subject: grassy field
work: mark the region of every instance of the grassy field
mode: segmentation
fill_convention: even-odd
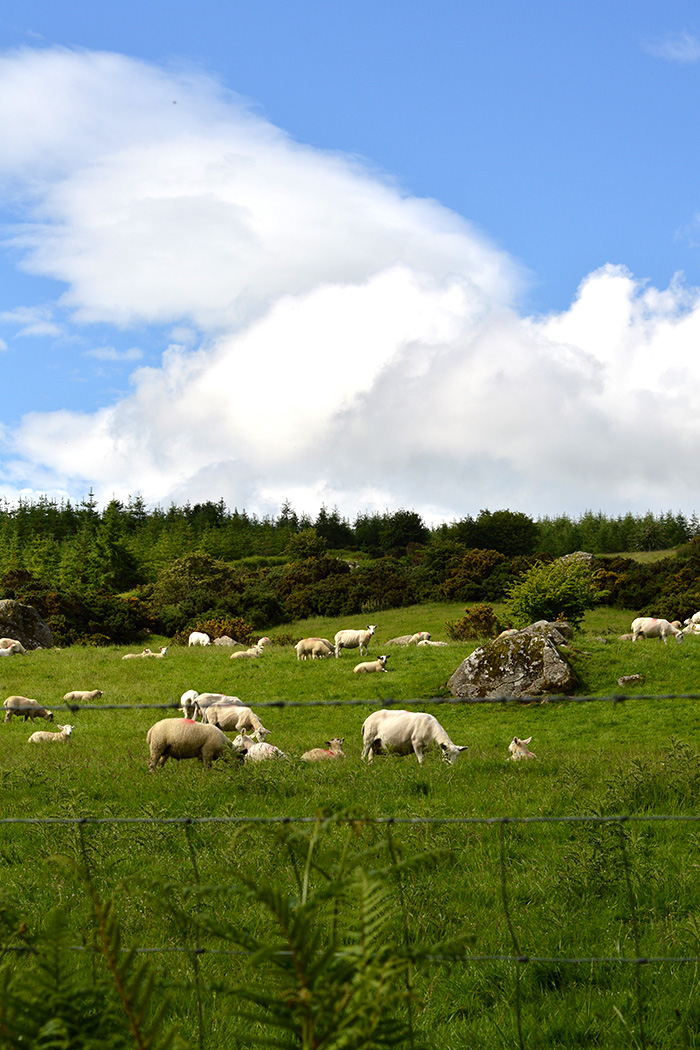
[[[687,638],[683,645],[619,642],[633,615],[624,611],[591,612],[572,643],[581,696],[625,694],[626,701],[440,705],[447,679],[477,643],[435,648],[392,648],[387,674],[356,677],[352,651],[335,660],[298,662],[290,645],[275,645],[261,660],[231,661],[226,649],[172,647],[164,660],[123,661],[121,648],[51,650],[5,659],[0,665],[4,695],[19,693],[56,708],[56,721],[75,725],[70,745],[41,748],[26,744],[31,728],[15,718],[0,731],[0,774],[3,800],[0,844],[5,928],[22,920],[41,939],[58,908],[67,946],[90,944],[98,927],[94,900],[108,901],[124,945],[160,949],[148,956],[156,984],[153,1001],[172,996],[167,1015],[186,1045],[216,1048],[251,1046],[266,1027],[256,1024],[243,1036],[237,1012],[247,987],[281,994],[294,978],[266,954],[256,959],[228,953],[254,943],[290,948],[292,935],[280,916],[281,900],[299,910],[295,936],[349,944],[357,932],[357,873],[376,880],[387,908],[377,906],[379,944],[410,952],[410,973],[399,970],[414,999],[411,1013],[378,978],[364,1001],[386,997],[387,1011],[412,1020],[415,1045],[452,1047],[700,1046],[700,1003],[696,962],[618,963],[619,958],[692,958],[700,954],[700,891],[697,878],[700,835],[700,701],[660,696],[699,692],[700,638]],[[254,707],[290,761],[250,767],[220,761],[207,773],[196,762],[168,763],[158,774],[148,774],[146,730],[169,711],[113,709],[111,705],[173,704],[189,688],[235,694]],[[360,762],[361,724],[370,710],[391,700],[434,712],[455,742],[469,749],[452,768],[433,755],[420,768],[413,758],[379,757],[370,768]],[[446,640],[444,624],[462,615],[463,605],[433,606],[372,614],[379,627],[371,652],[383,653],[382,640],[421,629]],[[308,767],[297,756],[333,736],[345,737],[345,761]],[[61,711],[67,689],[104,689],[100,710]],[[284,635],[333,637],[341,622],[315,620],[284,627]],[[532,736],[533,762],[507,762],[512,735]],[[18,956],[8,965],[16,980],[37,964]],[[620,689],[619,675],[643,673],[644,685]],[[70,972],[96,972],[73,953]],[[284,816],[318,821],[305,824],[260,821]],[[10,823],[9,818],[58,818],[52,823]],[[328,895],[343,871],[351,882]],[[210,951],[195,957],[181,950],[196,945]],[[518,964],[503,957],[526,956],[535,960]],[[228,824],[208,818],[247,818]]]

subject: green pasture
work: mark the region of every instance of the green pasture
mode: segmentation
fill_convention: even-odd
[[[71,744],[40,747],[26,743],[33,727],[16,719],[0,727],[2,926],[6,940],[13,916],[45,944],[59,908],[69,970],[86,983],[95,979],[95,961],[67,949],[92,944],[99,915],[94,899],[107,903],[124,946],[147,948],[153,1003],[169,1002],[164,1023],[174,1025],[182,1046],[251,1047],[271,1033],[261,1018],[241,1034],[240,1005],[251,986],[278,995],[297,974],[281,976],[267,949],[319,935],[320,943],[351,943],[358,924],[412,959],[409,970],[397,968],[402,996],[379,980],[372,995],[411,1030],[408,1045],[455,1048],[700,1046],[700,1002],[697,962],[619,963],[619,958],[690,959],[700,955],[700,700],[664,698],[664,694],[700,693],[700,637],[682,643],[619,642],[634,614],[604,609],[590,613],[572,641],[570,656],[581,684],[577,696],[609,699],[495,704],[443,704],[449,675],[478,643],[450,643],[446,648],[382,647],[387,638],[424,629],[446,641],[445,623],[464,613],[457,603],[368,614],[378,628],[369,656],[389,652],[388,674],[353,675],[357,651],[344,651],[339,659],[298,662],[290,640],[363,624],[313,619],[269,633],[280,640],[259,660],[231,660],[227,649],[172,647],[164,659],[121,661],[125,648],[76,648],[35,652],[0,661],[0,692],[34,697],[55,710],[55,721],[75,726]],[[248,766],[221,761],[207,773],[195,762],[168,762],[159,773],[149,774],[146,730],[158,719],[180,713],[144,706],[173,703],[189,688],[235,694],[254,708],[290,761]],[[391,701],[435,713],[455,743],[469,746],[453,768],[432,753],[421,768],[413,758],[378,757],[370,768],[360,761],[361,723],[370,711]],[[298,756],[333,736],[345,737],[346,760],[307,767]],[[382,889],[371,921],[356,914],[360,873]],[[62,710],[66,690],[102,688],[95,710]],[[510,763],[507,748],[512,736],[531,737],[536,761]],[[33,956],[2,957],[15,979],[37,973]],[[379,1033],[363,1043],[289,1041],[285,1046],[384,1046]],[[643,673],[643,685],[621,689],[618,676]],[[239,954],[242,940],[266,947],[253,957]],[[326,889],[351,872],[353,892]],[[14,823],[12,819],[55,818],[54,822]],[[282,922],[283,903],[299,921]],[[323,973],[312,988],[321,1002]],[[306,823],[262,820],[311,817]]]

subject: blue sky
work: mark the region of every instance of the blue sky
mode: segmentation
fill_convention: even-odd
[[[5,372],[0,493],[11,500],[44,492],[79,499],[91,486],[102,500],[139,491],[149,503],[220,498],[263,514],[288,497],[300,511],[336,505],[344,512],[409,506],[436,520],[506,506],[534,514],[698,509],[692,465],[699,448],[700,192],[695,128],[700,106],[700,10],[691,3],[575,2],[391,4],[385,2],[125,3],[111,7],[30,2],[0,5],[0,219],[0,360]]]

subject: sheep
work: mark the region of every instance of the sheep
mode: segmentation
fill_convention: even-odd
[[[422,641],[429,640],[431,636],[429,632],[418,632],[412,635],[407,635],[399,636],[390,640],[385,643],[387,645],[401,645],[418,644]]]
[[[659,619],[651,617],[639,617],[632,621],[633,642],[637,641],[638,637],[651,638],[657,637],[663,640],[664,644],[667,644],[667,639],[669,635],[673,635],[678,643],[682,642],[684,637],[683,632],[664,619]]]
[[[140,653],[129,653],[122,656],[123,660],[129,659],[133,659],[146,657],[152,655],[150,648],[146,648]]]
[[[684,620],[684,624],[687,626],[694,625],[700,625],[700,611],[695,613],[690,617]],[[1,645],[3,640],[0,640],[0,645]]]
[[[188,641],[188,646],[207,646],[211,644],[211,638],[204,632],[194,631],[189,634]]]
[[[368,650],[370,639],[377,629],[377,625],[369,625],[367,629],[361,630],[355,630],[347,629],[337,632],[334,637],[336,659],[339,655],[340,649],[345,648],[360,648],[360,655],[363,655],[363,650]]]
[[[11,648],[2,648],[0,651],[0,657],[8,657],[14,655],[15,650]]]
[[[63,699],[67,701],[91,701],[96,699],[100,699],[103,695],[103,691],[99,690],[93,690],[87,691],[75,690],[65,693]]]
[[[212,762],[221,756],[231,752],[231,741],[217,726],[194,722],[188,719],[166,718],[156,723],[148,730],[147,741],[149,748],[149,771],[153,771],[163,766],[169,757],[178,760],[196,758],[208,770],[211,766]]]
[[[297,654],[297,660],[306,660],[309,655],[314,660],[318,658],[331,657],[334,653],[334,645],[329,640],[322,638],[313,637],[301,639],[295,646]]]
[[[0,650],[9,650],[14,653],[19,653],[25,655],[27,651],[20,641],[12,638],[0,638]]]
[[[167,654],[169,647],[167,646],[163,646],[158,653],[154,653],[149,650],[144,651],[141,655],[145,657],[163,658]]]
[[[231,654],[230,659],[239,658],[257,658],[262,656],[264,652],[264,646],[257,645],[245,650],[236,652]]]
[[[346,757],[341,748],[345,738],[333,738],[326,742],[326,748],[316,747],[304,753],[301,757],[301,761],[312,762],[331,760]]]
[[[196,694],[194,698],[194,712],[192,716],[195,722],[199,715],[204,720],[204,712],[208,707],[213,705],[224,704],[229,706],[236,705],[240,707],[244,706],[241,700],[237,697],[224,694],[205,692],[207,693]]]
[[[270,732],[262,724],[259,718],[250,708],[236,704],[228,704],[222,702],[212,704],[204,709],[202,713],[203,722],[218,726],[222,731],[250,732],[250,738],[260,742],[264,741]]]
[[[74,727],[70,725],[58,725],[59,732],[39,731],[34,732],[28,739],[28,743],[46,743],[69,742]]]
[[[515,760],[536,758],[537,756],[529,750],[528,746],[532,738],[520,739],[515,736],[509,745],[509,751],[511,752],[510,759]]]
[[[417,642],[417,647],[447,647],[449,643],[442,641],[424,639]]]
[[[191,689],[184,692],[181,696],[180,701],[183,717],[191,720],[195,720],[196,708],[195,702],[199,695],[196,690]]]
[[[256,647],[263,647],[267,645],[271,645],[272,641],[269,637],[264,636],[257,640]]]
[[[244,762],[257,762],[269,759],[288,759],[287,755],[274,745],[264,742],[255,742],[243,729],[239,735],[233,740],[233,748],[244,751],[243,758]]]
[[[414,753],[419,764],[423,765],[425,749],[434,741],[441,749],[443,761],[453,765],[461,752],[467,750],[466,746],[458,746],[453,743],[444,729],[433,715],[426,713],[397,710],[380,710],[369,715],[362,725],[363,747],[361,757],[371,763],[375,754],[383,750],[403,755]]]
[[[4,722],[9,722],[13,715],[22,716],[25,723],[29,718],[33,722],[35,717],[39,717],[49,721],[53,721],[53,712],[47,709],[37,702],[36,700],[17,695],[13,695],[6,698],[3,705],[6,710]]]
[[[366,673],[383,672],[387,673],[386,664],[388,657],[387,655],[382,655],[375,661],[360,663],[353,668],[353,673]]]

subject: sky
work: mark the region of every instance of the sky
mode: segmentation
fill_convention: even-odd
[[[700,460],[700,8],[685,0],[641,5],[630,0],[403,1],[231,0],[121,0],[120,4],[0,2],[0,499],[82,499],[92,490],[99,504],[140,494],[150,506],[224,500],[229,507],[274,516],[287,499],[300,514],[335,508],[352,521],[358,512],[416,510],[431,524],[507,507],[533,516],[700,511],[694,464]]]

